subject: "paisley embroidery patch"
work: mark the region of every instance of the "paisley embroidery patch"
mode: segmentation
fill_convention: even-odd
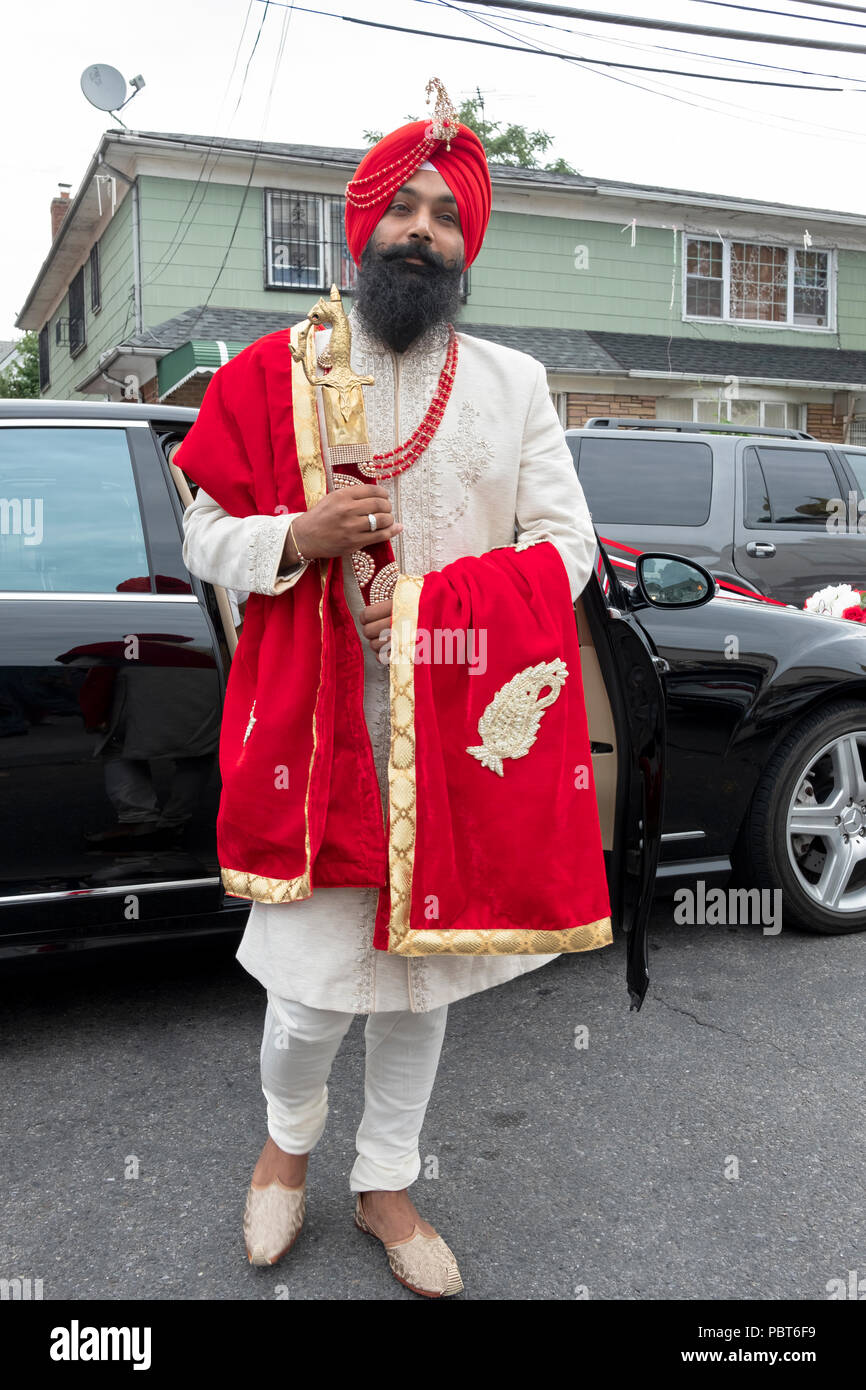
[[[477,727],[482,740],[480,745],[467,747],[466,751],[477,759],[485,767],[503,776],[503,758],[524,758],[536,740],[541,719],[545,711],[558,697],[568,675],[565,662],[559,658],[524,669],[514,676],[497,692],[482,714]],[[551,690],[541,697],[540,692],[549,686]]]

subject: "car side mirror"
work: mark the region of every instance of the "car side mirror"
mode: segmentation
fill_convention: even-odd
[[[703,605],[716,595],[716,582],[707,570],[692,560],[672,554],[645,552],[639,556],[636,566],[636,582],[641,598],[648,604],[662,608],[692,608]]]

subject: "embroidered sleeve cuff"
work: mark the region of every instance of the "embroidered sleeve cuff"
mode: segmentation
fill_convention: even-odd
[[[286,513],[264,518],[251,532],[249,542],[249,561],[252,578],[251,589],[271,596],[280,594],[297,582],[309,562],[305,562],[280,570],[285,541],[289,525],[300,513]]]

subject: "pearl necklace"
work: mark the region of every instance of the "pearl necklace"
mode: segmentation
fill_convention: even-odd
[[[435,435],[444,414],[452,389],[458,361],[458,346],[456,333],[453,325],[449,324],[449,340],[445,363],[440,374],[436,392],[420,425],[404,443],[383,454],[376,455],[357,465],[364,475],[378,480],[389,479],[407,470],[424,452]]]

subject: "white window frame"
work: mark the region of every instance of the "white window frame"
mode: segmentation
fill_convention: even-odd
[[[786,414],[789,409],[794,408],[799,412],[799,423],[782,427],[773,426],[771,427],[806,430],[807,405],[801,402],[779,401],[761,399],[749,397],[738,398],[759,403],[759,426],[766,429],[765,414],[765,407],[782,405],[786,406]],[[692,410],[691,419],[693,423],[701,423],[706,427],[708,422],[698,422],[698,404],[710,403],[722,405],[723,409],[720,423],[731,423],[730,399],[722,398],[721,403],[716,396],[694,396],[681,398],[671,397],[667,399],[677,400],[684,406],[687,402],[691,402]]]
[[[827,300],[827,323],[823,326],[793,323],[795,254],[804,247],[771,240],[750,238],[742,234],[722,238],[723,263],[722,272],[722,313],[719,317],[691,314],[687,313],[688,258],[687,249],[689,240],[719,241],[715,232],[684,231],[682,245],[681,310],[682,321],[715,324],[723,323],[740,324],[759,329],[828,334],[836,332],[836,303],[837,253],[835,248],[814,245],[804,249],[827,254],[828,295]],[[788,254],[787,279],[787,317],[785,321],[733,318],[730,313],[731,268],[731,246],[733,242],[786,249]]]

